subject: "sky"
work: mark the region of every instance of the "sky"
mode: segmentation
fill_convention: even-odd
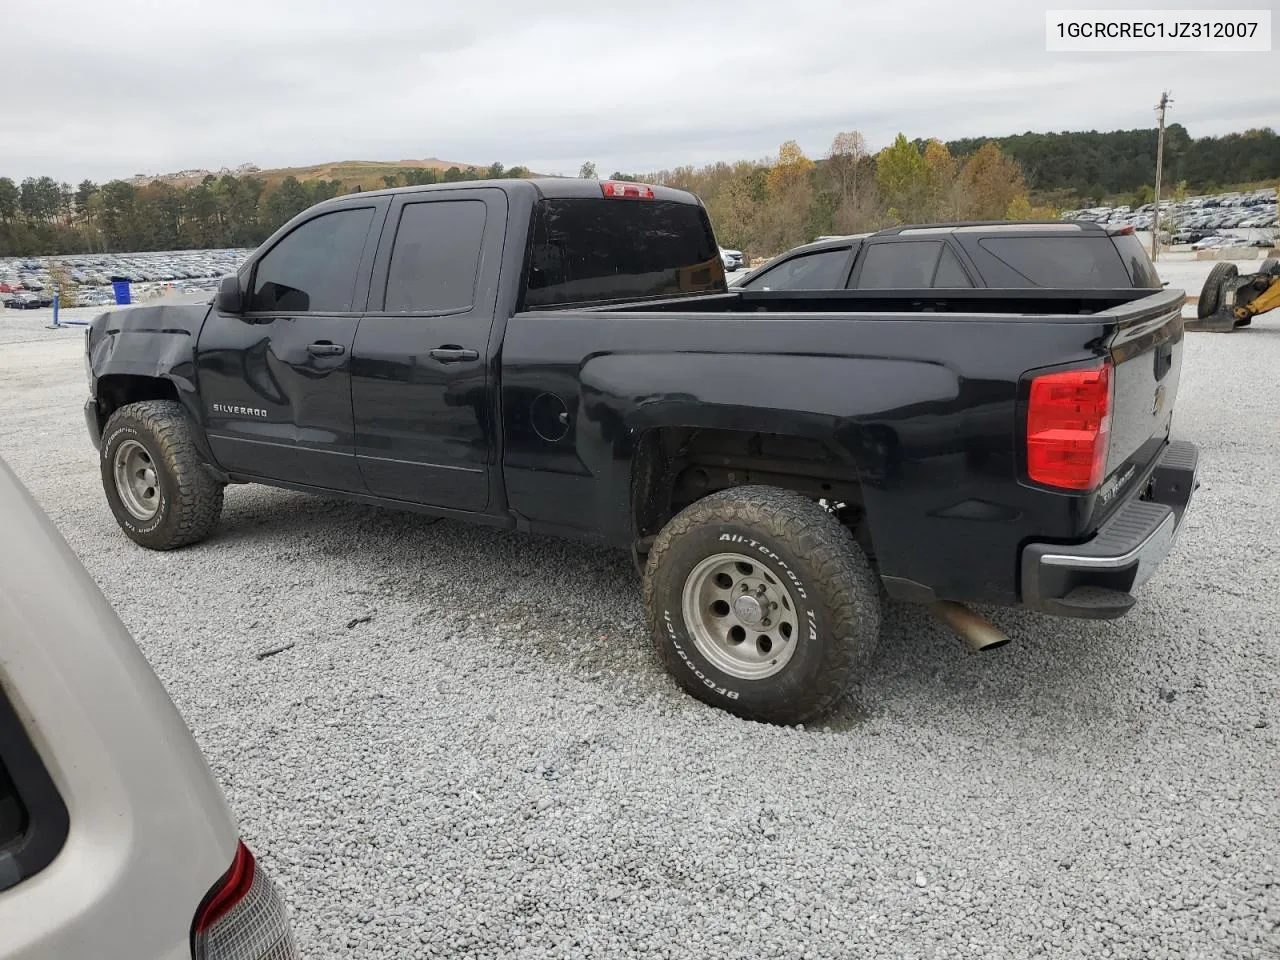
[[[1161,89],[1172,93],[1169,121],[1183,124],[1194,138],[1280,124],[1280,53],[1048,53],[1045,49],[1045,9],[1151,7],[1144,3],[998,0],[655,0],[622,5],[585,0],[545,0],[540,10],[526,0],[68,0],[5,0],[6,21],[31,27],[0,56],[0,176],[49,176],[71,182],[253,163],[265,168],[345,160],[444,159],[486,165],[496,160],[550,174],[575,174],[588,159],[601,171],[648,172],[680,165],[766,157],[794,138],[811,157],[824,155],[837,131],[860,130],[874,151],[897,134],[944,139],[1041,131],[1153,127]],[[1239,7],[1272,8],[1276,0],[1236,0]],[[1162,0],[1164,9],[1197,7],[1197,3]]]

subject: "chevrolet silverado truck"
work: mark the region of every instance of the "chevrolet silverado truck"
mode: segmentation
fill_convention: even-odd
[[[979,649],[1007,639],[966,604],[1019,606],[1066,617],[1118,618],[1170,548],[1196,484],[1197,448],[1169,439],[1183,349],[1181,290],[731,291],[705,209],[694,195],[654,185],[560,179],[477,182],[361,193],[317,204],[274,233],[207,302],[140,305],[99,315],[85,333],[90,396],[84,410],[110,508],[127,537],[158,551],[198,542],[216,529],[226,484],[260,483],[516,530],[590,539],[629,551],[641,571],[648,630],[661,661],[693,696],[749,719],[797,724],[825,712],[867,668],[886,598],[927,604]]]

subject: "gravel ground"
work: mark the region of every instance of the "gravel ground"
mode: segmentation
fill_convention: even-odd
[[[1280,420],[1280,324],[1264,319],[1233,335],[1189,334],[1175,433],[1202,446],[1202,485],[1176,549],[1128,618],[1111,623],[1057,621],[1008,610],[992,614],[1016,642],[977,656],[919,609],[891,607],[874,672],[825,725],[805,730],[743,723],[681,695],[646,648],[637,583],[625,558],[599,550],[257,487],[230,487],[222,524],[211,541],[170,555],[137,549],[118,532],[105,504],[80,412],[85,382],[76,332],[0,347],[0,453],[31,488],[112,600],[190,724],[240,816],[245,836],[283,886],[307,957],[1026,958],[1280,958],[1280,615]]]

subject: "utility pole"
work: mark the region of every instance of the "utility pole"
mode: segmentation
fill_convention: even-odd
[[[1164,91],[1156,108],[1158,117],[1158,135],[1156,169],[1154,191],[1154,210],[1151,246],[1151,256],[1153,261],[1157,259],[1158,253],[1160,218],[1160,206],[1162,175],[1163,147],[1165,129],[1166,109],[1172,101],[1168,91]]]

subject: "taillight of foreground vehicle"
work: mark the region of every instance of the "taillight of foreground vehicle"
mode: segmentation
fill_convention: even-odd
[[[1111,365],[1105,362],[1099,366],[1046,373],[1037,376],[1031,381],[1027,412],[1027,472],[1031,481],[1067,490],[1088,491],[1096,489],[1104,479],[1111,426],[1112,388]]]
[[[241,841],[230,869],[208,893],[196,913],[192,927],[192,953],[194,960],[298,960],[300,956],[294,941],[284,905],[269,875],[257,864],[249,848]]]

